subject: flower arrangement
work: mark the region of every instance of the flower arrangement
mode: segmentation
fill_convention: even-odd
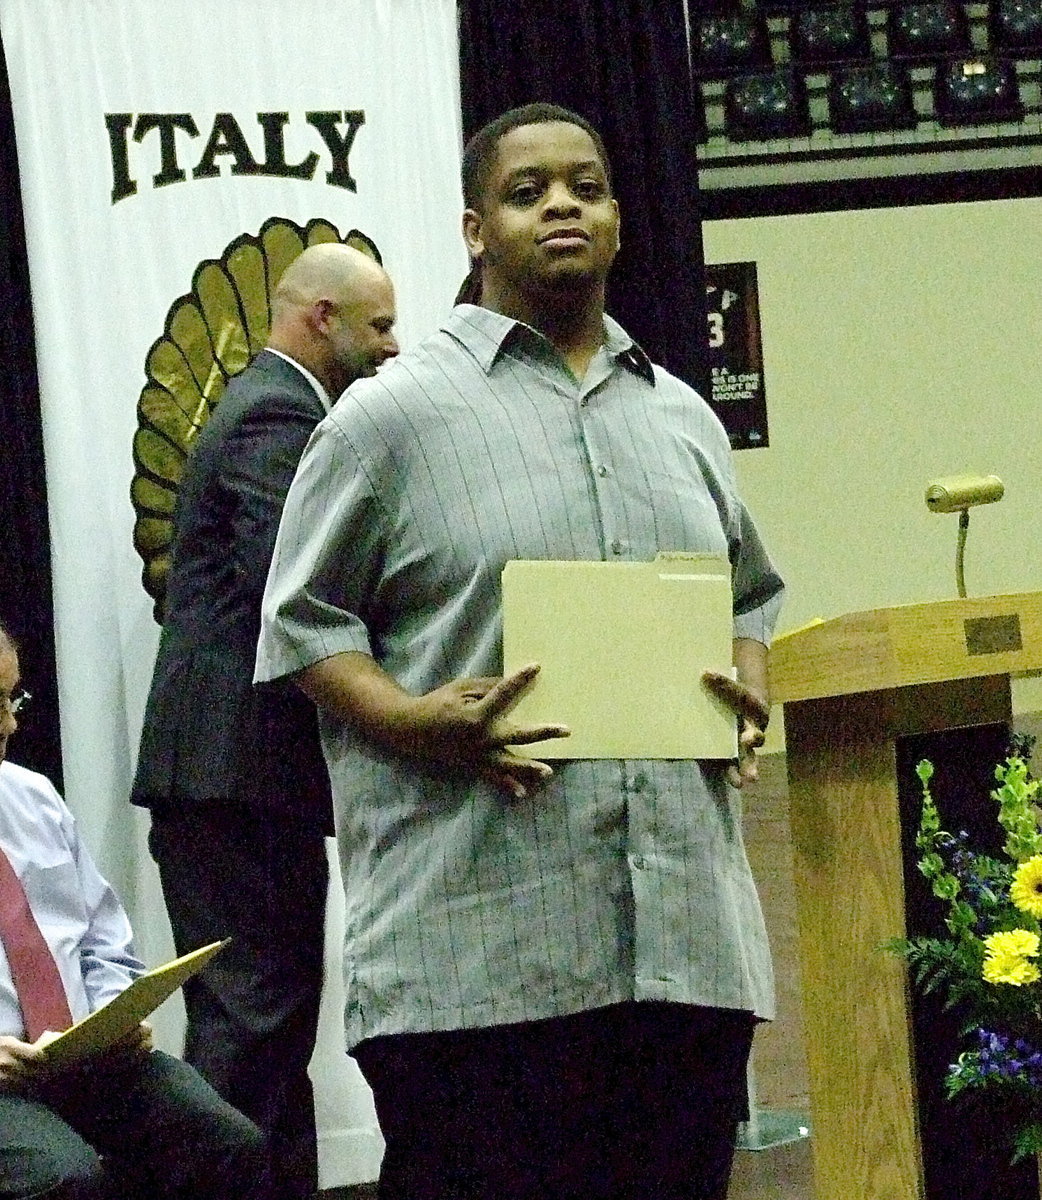
[[[998,806],[997,819],[1006,836],[999,858],[974,850],[965,831],[954,835],[944,830],[929,786],[934,766],[924,759],[916,768],[923,792],[921,821],[916,839],[919,868],[946,909],[947,936],[898,939],[887,946],[908,960],[916,985],[926,992],[938,991],[963,1019],[961,1027],[969,1046],[949,1068],[945,1082],[949,1099],[971,1089],[987,1089],[1009,1117],[1015,1160],[1042,1152],[1042,913],[1042,831],[1035,802],[1041,783],[1032,777],[1026,761],[1031,747],[1021,742],[994,772],[998,786],[990,793]]]

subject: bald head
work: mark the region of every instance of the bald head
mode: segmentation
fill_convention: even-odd
[[[318,378],[334,400],[355,379],[373,374],[379,365],[399,351],[393,333],[395,310],[393,286],[385,270],[368,255],[340,243],[323,243],[306,248],[287,268],[275,288],[269,346],[293,358]]]
[[[273,300],[273,325],[294,308],[310,305],[321,299],[341,298],[349,293],[354,293],[377,280],[387,278],[383,269],[374,259],[355,248],[338,243],[320,243],[307,248],[287,267],[277,285]]]

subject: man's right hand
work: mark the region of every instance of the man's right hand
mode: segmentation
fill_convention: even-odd
[[[485,778],[517,799],[526,797],[528,790],[552,776],[552,769],[544,762],[515,755],[508,747],[569,735],[568,727],[559,724],[519,725],[507,717],[538,674],[539,666],[531,663],[505,678],[487,677],[454,681],[415,699],[403,726],[401,752],[422,760],[449,766],[474,767]]]
[[[553,773],[546,763],[513,754],[508,747],[569,735],[568,727],[559,724],[519,725],[507,717],[539,672],[538,664],[529,664],[505,678],[489,677],[455,680],[419,697],[407,693],[367,655],[346,652],[308,668],[297,681],[317,703],[359,727],[378,744],[395,753],[434,766],[471,769],[514,798],[521,799]]]
[[[44,1053],[47,1044],[59,1036],[57,1032],[45,1032],[33,1043],[26,1043],[12,1036],[0,1036],[0,1091],[23,1091],[34,1083],[59,1074],[67,1068],[53,1065]],[[128,1065],[152,1050],[152,1028],[148,1022],[141,1022],[116,1042],[81,1061],[83,1066],[102,1065],[110,1068]]]
[[[0,1091],[15,1092],[24,1090],[35,1080],[39,1080],[50,1073],[43,1052],[43,1039],[35,1044],[28,1043],[9,1035],[0,1035]]]

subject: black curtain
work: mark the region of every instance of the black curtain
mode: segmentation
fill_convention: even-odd
[[[34,699],[20,721],[20,730],[11,747],[11,759],[48,775],[60,788],[62,780],[54,643],[49,541],[41,420],[28,270],[9,85],[0,34],[0,361],[4,364],[0,376],[0,613],[20,643],[23,680]]]
[[[508,108],[538,100],[561,104],[585,116],[602,133],[612,164],[614,184],[622,219],[622,245],[609,288],[608,309],[653,358],[708,396],[704,270],[695,149],[697,133],[682,0],[574,0],[563,7],[559,0],[459,0],[460,62],[463,124],[466,137]]]

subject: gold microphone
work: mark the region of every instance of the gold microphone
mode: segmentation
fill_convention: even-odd
[[[965,597],[964,557],[970,507],[1000,500],[1005,492],[1001,479],[994,475],[961,474],[936,479],[927,485],[924,499],[931,512],[945,513],[956,512],[960,513],[956,557],[956,580],[958,596]]]
[[[925,494],[926,505],[931,511],[944,513],[960,511],[972,506],[999,501],[1004,495],[1004,484],[996,475],[984,475],[959,474],[938,479],[928,483]]]

